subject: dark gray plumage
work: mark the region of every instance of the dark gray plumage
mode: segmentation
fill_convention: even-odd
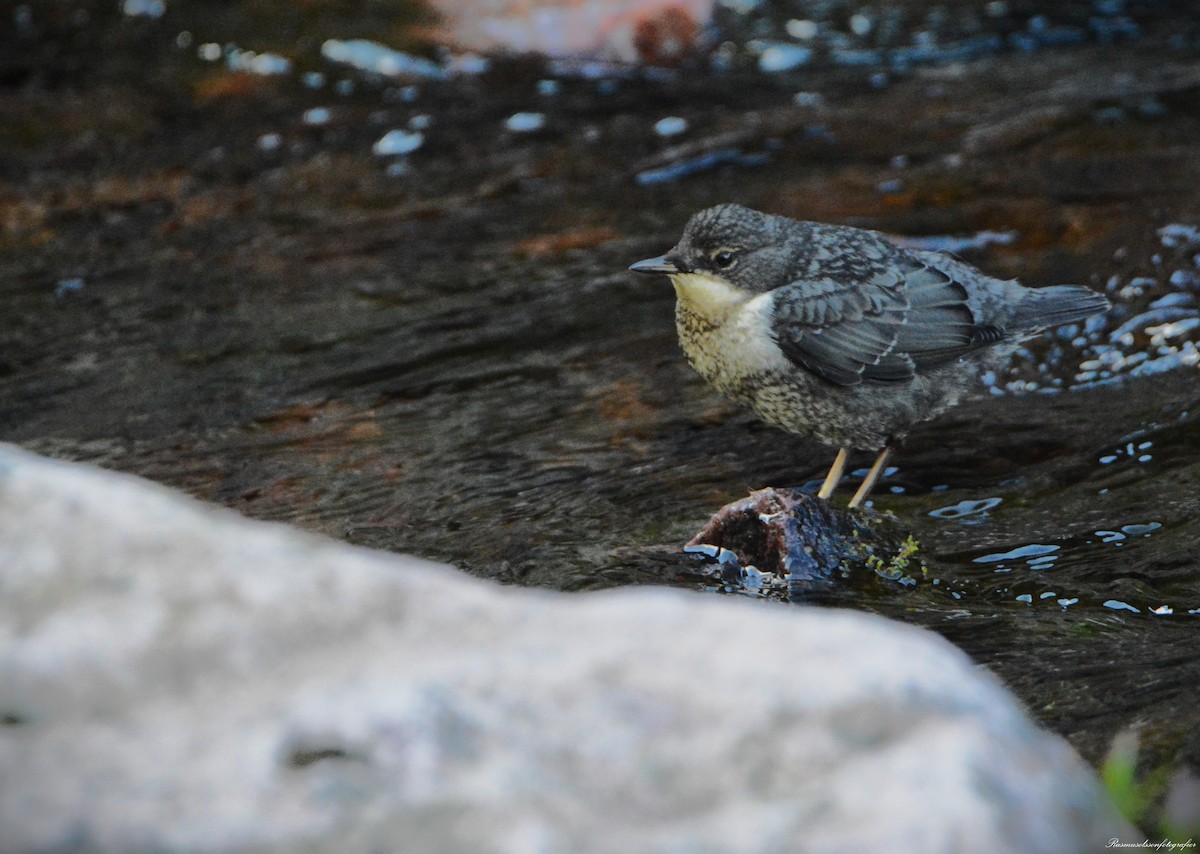
[[[676,320],[681,345],[694,368],[726,396],[747,405],[769,423],[843,448],[883,449],[872,474],[850,504],[857,505],[873,484],[891,446],[916,424],[953,405],[980,372],[1005,362],[1020,341],[1050,326],[1082,320],[1107,309],[1107,299],[1083,287],[1061,286],[1032,290],[1014,282],[994,279],[946,253],[904,250],[876,232],[767,215],[738,205],[721,205],[693,215],[679,243],[665,255],[632,265],[634,271],[670,275],[678,297]],[[821,492],[826,497],[839,477],[844,449]]]

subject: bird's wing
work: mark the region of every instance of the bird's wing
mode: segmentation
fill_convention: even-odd
[[[880,383],[909,381],[923,371],[954,360],[970,351],[1003,339],[1002,330],[977,324],[969,307],[966,288],[947,273],[907,256],[900,256],[894,269],[863,282],[849,283],[827,280],[794,282],[776,290],[773,331],[780,348],[790,360],[837,385],[852,386],[866,381]]]

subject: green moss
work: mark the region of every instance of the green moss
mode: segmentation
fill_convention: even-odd
[[[874,553],[867,555],[864,561],[867,567],[883,578],[890,580],[900,580],[910,576],[910,570],[915,570],[913,558],[920,551],[920,544],[910,533],[901,544],[897,552],[886,559]],[[922,576],[928,576],[928,569],[921,561],[918,566]],[[910,577],[910,583],[916,583]]]
[[[1113,741],[1106,759],[1101,768],[1101,778],[1110,798],[1120,813],[1133,824],[1139,824],[1144,814],[1148,801],[1144,788],[1136,781],[1136,769],[1138,749],[1137,735],[1128,731],[1119,734]]]
[[[1169,767],[1161,766],[1139,776],[1137,772],[1139,746],[1137,733],[1127,729],[1115,737],[1100,771],[1102,781],[1111,801],[1122,816],[1148,833],[1173,842],[1184,842],[1189,834],[1181,829],[1170,827],[1161,816],[1153,814],[1152,805],[1161,804],[1169,783],[1171,771]]]

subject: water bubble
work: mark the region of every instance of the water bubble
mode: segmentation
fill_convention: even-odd
[[[257,141],[257,145],[260,150],[267,151],[273,151],[278,149],[282,143],[282,138],[280,134],[276,133],[268,133],[260,136]]]
[[[832,144],[837,142],[837,135],[826,125],[821,124],[806,127],[803,134],[806,139]]]
[[[302,85],[310,89],[318,89],[324,85],[326,78],[323,73],[315,71],[304,72],[301,78]]]
[[[928,515],[935,518],[954,519],[975,515],[983,514],[1001,504],[1003,499],[996,497],[976,500],[966,499],[956,504],[930,511]]]
[[[319,126],[328,123],[331,117],[331,111],[327,108],[321,107],[307,109],[301,116],[303,123],[313,126]]]
[[[790,37],[800,40],[809,40],[817,36],[820,28],[816,22],[809,20],[791,19],[785,23],[785,30]]]
[[[344,40],[329,39],[322,44],[321,53],[324,58],[332,62],[349,65],[360,70],[387,76],[410,76],[434,79],[443,79],[449,75],[440,65],[427,59],[416,57],[369,40]]]
[[[1023,594],[1015,597],[1015,601],[1023,602],[1027,604],[1032,604],[1032,594]]]
[[[1160,336],[1164,339],[1180,337],[1200,325],[1200,317],[1190,317],[1168,323],[1145,328],[1146,333],[1156,337]]]
[[[774,73],[788,71],[807,64],[813,59],[813,49],[788,43],[771,43],[760,52],[758,64],[759,70],[765,73]]]
[[[933,252],[965,252],[969,249],[984,249],[990,246],[1012,246],[1020,235],[1020,231],[1007,229],[1002,231],[985,230],[966,235],[937,234],[914,237],[905,237],[904,246],[916,249],[929,249]]]
[[[424,142],[424,135],[419,132],[409,132],[401,130],[391,130],[372,145],[372,152],[378,156],[387,156],[406,155],[420,148]]]
[[[688,128],[688,121],[682,117],[672,116],[661,119],[654,124],[653,129],[656,134],[662,137],[671,137],[684,133]]]
[[[1047,544],[1030,544],[1013,549],[1009,552],[989,554],[973,559],[973,563],[994,563],[1009,560],[1015,560],[1036,557],[1051,554],[1060,550],[1060,546]]]
[[[1146,361],[1130,371],[1127,375],[1136,377],[1153,375],[1175,370],[1181,367],[1196,365],[1200,359],[1200,355],[1195,350],[1183,353],[1175,352],[1170,352],[1168,347],[1168,353],[1160,357]]]
[[[1195,225],[1174,223],[1161,227],[1158,232],[1162,245],[1168,248],[1176,248],[1182,246],[1188,246],[1200,243],[1200,228]]]
[[[1152,309],[1173,307],[1192,304],[1195,300],[1194,294],[1183,292],[1175,292],[1166,295],[1150,303],[1148,307]]]
[[[737,149],[729,148],[712,151],[665,166],[643,170],[635,175],[635,182],[641,186],[647,186],[669,182],[729,164],[744,166],[757,166],[769,162],[769,155],[764,152],[746,154]]]
[[[165,12],[165,0],[123,0],[122,7],[122,13],[131,17],[138,17],[161,18]]]
[[[80,292],[84,289],[85,285],[84,279],[77,277],[60,279],[56,285],[54,293],[56,299],[61,300],[67,297]]]
[[[470,75],[482,75],[491,69],[491,62],[488,58],[474,53],[466,53],[451,57],[446,64],[446,71],[453,74]]]
[[[1164,604],[1150,610],[1152,611],[1150,612],[1157,615],[1169,615],[1174,613],[1173,608],[1168,605]]]
[[[1069,606],[1075,604],[1079,602],[1079,600],[1076,596],[1076,598],[1061,598],[1057,599],[1057,603],[1065,609]]]
[[[1151,327],[1169,324],[1175,321],[1194,317],[1194,310],[1183,307],[1162,307],[1142,312],[1127,320],[1110,333],[1109,340],[1113,343],[1123,343],[1123,336],[1127,334],[1132,335],[1146,330]],[[1133,344],[1131,338],[1128,344]]]
[[[1136,536],[1147,536],[1151,533],[1162,528],[1162,524],[1157,522],[1151,522],[1143,524],[1131,524],[1122,526],[1121,531],[1125,534],[1131,537]]]
[[[849,22],[850,29],[856,35],[861,37],[867,35],[873,29],[873,21],[866,15],[859,13],[851,16]]]
[[[197,55],[204,61],[214,62],[220,59],[222,55],[222,50],[219,44],[210,42],[200,45],[197,49]]]
[[[1161,101],[1154,97],[1149,97],[1139,102],[1136,108],[1139,115],[1144,118],[1161,118],[1167,114],[1168,109]]]
[[[265,76],[287,74],[291,69],[292,65],[291,60],[279,55],[270,53],[258,53],[248,50],[242,50],[231,44],[225,51],[226,65],[231,71],[240,71]]]
[[[543,128],[545,124],[545,114],[534,112],[519,112],[509,117],[505,122],[505,127],[510,131],[517,133],[535,132]]]
[[[21,4],[14,9],[13,19],[17,30],[23,38],[31,39],[37,35],[37,31],[34,25],[32,10],[28,4]]]
[[[544,79],[538,81],[536,85],[537,91],[541,96],[553,96],[561,93],[561,82],[551,79]]]
[[[1127,603],[1115,599],[1111,599],[1104,602],[1102,606],[1115,610],[1126,610],[1135,613],[1140,613],[1141,610]]]

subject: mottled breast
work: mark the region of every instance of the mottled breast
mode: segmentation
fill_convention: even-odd
[[[771,293],[751,294],[714,277],[699,273],[682,273],[671,276],[677,297],[676,322],[681,346],[693,368],[725,395],[749,403],[746,387],[747,381],[764,375],[793,369],[775,343],[771,332],[770,315],[773,306]]]

